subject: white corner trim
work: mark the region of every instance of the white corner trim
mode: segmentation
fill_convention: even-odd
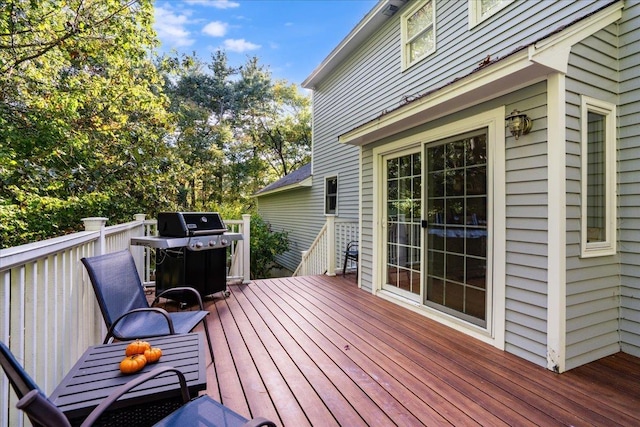
[[[565,74],[556,73],[549,76],[548,81],[547,99],[548,111],[547,117],[548,123],[547,135],[548,167],[548,206],[547,287],[547,369],[562,373],[566,368],[566,168],[566,94]]]

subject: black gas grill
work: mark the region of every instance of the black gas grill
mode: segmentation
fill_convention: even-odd
[[[158,233],[160,236],[177,237],[185,237],[214,235],[218,235],[228,231],[218,212],[199,212],[195,213],[175,212],[164,212],[158,215]]]
[[[199,291],[203,298],[219,292],[228,293],[226,286],[227,272],[227,249],[233,240],[241,240],[242,236],[236,233],[229,233],[218,212],[163,212],[158,215],[157,226],[159,237],[132,238],[132,244],[149,246],[155,248],[156,264],[156,295],[164,291],[179,287],[192,287]],[[171,298],[186,303],[192,303],[184,293],[172,291]]]

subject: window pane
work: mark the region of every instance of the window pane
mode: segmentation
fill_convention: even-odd
[[[481,6],[481,16],[483,16],[488,13],[491,9],[500,4],[502,0],[480,0]]]
[[[409,40],[411,39],[425,29],[432,25],[433,19],[433,13],[432,2],[428,2],[427,4],[413,14],[407,21],[407,35]]]
[[[426,184],[427,236],[426,256],[427,264],[423,274],[427,277],[426,303],[442,305],[447,312],[455,311],[461,313],[461,317],[478,324],[484,324],[486,315],[487,251],[487,154],[486,133],[482,131],[468,137],[452,138],[441,144],[428,147],[426,152],[427,178]]]
[[[606,241],[606,179],[605,168],[606,164],[605,135],[606,117],[600,114],[588,112],[588,141],[587,170],[587,242],[602,242]]]
[[[410,44],[410,61],[412,62],[420,58],[425,55],[429,52],[433,50],[434,40],[433,31],[430,29],[424,33],[414,39]]]
[[[337,177],[334,177],[326,179],[325,188],[326,193],[325,196],[325,214],[335,214],[336,210],[337,200]]]
[[[421,153],[414,153],[387,160],[386,192],[387,196],[387,221],[388,225],[387,244],[387,285],[388,285],[419,296],[421,288],[421,266],[420,262],[421,230]]]

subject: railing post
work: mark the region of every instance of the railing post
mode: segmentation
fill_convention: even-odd
[[[335,228],[335,215],[326,215],[327,235],[327,276],[335,276],[336,266]]]
[[[136,246],[130,247],[130,251],[134,257],[136,266],[138,270],[138,273],[142,280],[144,285],[146,286],[150,279],[150,257],[147,255],[151,252],[149,247]],[[145,236],[145,226],[144,222],[146,218],[146,214],[133,214],[134,221],[135,221],[140,223],[139,228],[140,232]]]
[[[250,247],[251,237],[250,224],[251,214],[242,214],[243,226],[243,251],[242,256],[243,264],[243,284],[246,284],[250,282]]]
[[[90,217],[88,218],[82,218],[83,224],[84,222],[85,231],[100,231],[99,239],[96,246],[97,250],[95,255],[99,255],[104,254],[106,249],[105,232],[105,228],[108,218],[104,217]]]
[[[297,275],[300,276],[305,276],[307,273],[307,254],[310,252],[307,250],[303,250],[305,251],[301,251],[301,257],[300,270]]]

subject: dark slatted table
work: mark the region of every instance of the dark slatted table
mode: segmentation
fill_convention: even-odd
[[[163,353],[161,358],[156,364],[147,364],[144,369],[135,374],[125,375],[120,372],[119,363],[125,356],[125,347],[132,341],[90,347],[82,356],[54,391],[49,399],[64,412],[73,425],[79,425],[97,405],[118,387],[141,374],[162,366],[171,366],[180,370],[185,376],[191,397],[195,397],[199,391],[206,389],[204,342],[200,333],[192,333],[146,339],[152,346],[161,348]],[[150,425],[167,415],[181,405],[178,377],[170,372],[140,385],[117,401],[108,412],[99,420],[101,425]]]

